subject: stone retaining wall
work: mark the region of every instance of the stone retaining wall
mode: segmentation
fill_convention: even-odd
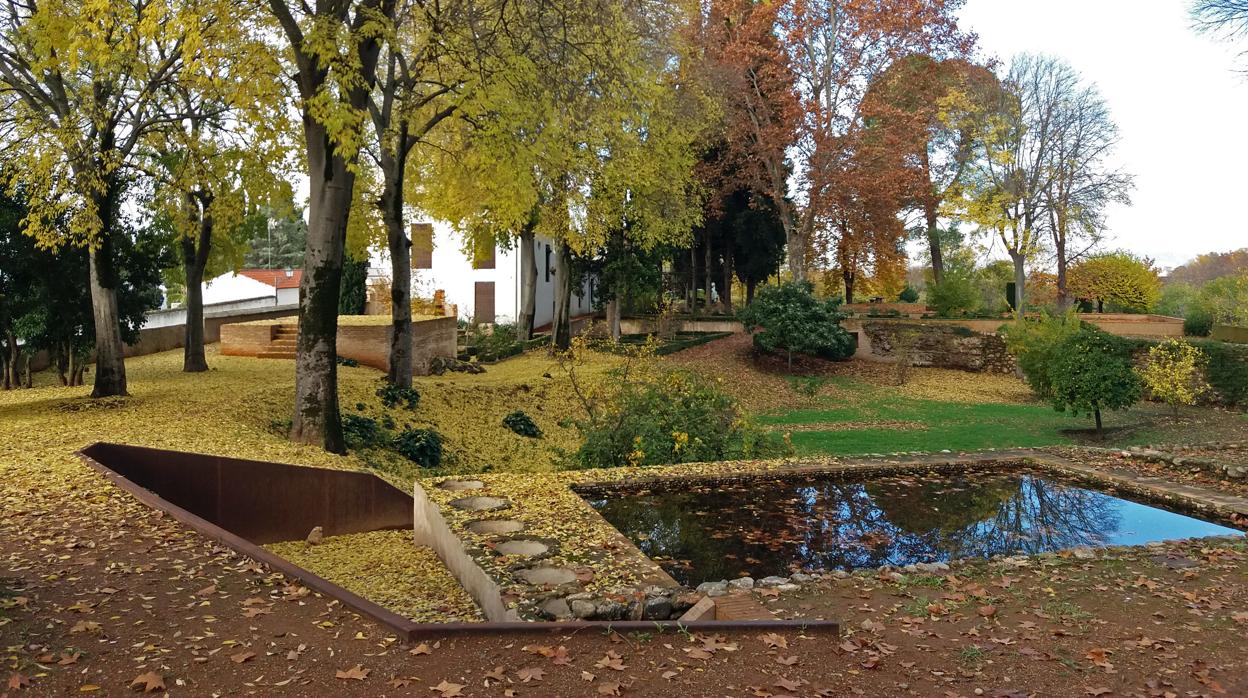
[[[1016,372],[1016,362],[1007,349],[1003,338],[997,334],[987,334],[954,325],[897,321],[864,321],[859,322],[857,357],[869,360],[896,362],[897,344],[908,334],[912,336],[911,363],[915,366],[954,369],[974,372],[1011,373]]]

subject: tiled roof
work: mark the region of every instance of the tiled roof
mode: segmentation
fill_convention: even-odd
[[[245,269],[237,272],[241,275],[280,289],[295,288],[299,287],[303,271],[298,269],[288,271],[283,269]]]

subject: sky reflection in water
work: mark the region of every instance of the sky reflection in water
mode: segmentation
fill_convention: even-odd
[[[1240,534],[1234,529],[1021,471],[1008,473],[974,473],[967,476],[897,476],[858,481],[839,479],[768,480],[741,483],[716,483],[682,486],[681,490],[623,493],[607,498],[589,498],[592,506],[679,581],[689,585],[747,575],[758,577],[804,570],[850,569],[1020,553],[1031,554],[1080,546],[1133,545],[1162,540]]]

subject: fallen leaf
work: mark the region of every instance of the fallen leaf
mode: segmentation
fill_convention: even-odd
[[[241,652],[230,657],[231,661],[238,664],[244,663],[252,659],[256,656],[254,652]]]
[[[365,668],[358,664],[347,670],[338,670],[335,674],[336,678],[340,679],[363,680],[367,678],[371,670]]]
[[[545,672],[541,668],[535,667],[523,668],[517,671],[517,677],[524,683],[528,683],[531,681],[539,681],[544,678]]]
[[[597,693],[609,696],[617,696],[621,695],[622,685],[618,682],[606,682],[598,684]]]
[[[979,615],[986,618],[994,616],[997,612],[997,608],[993,605],[985,605],[979,607],[977,611]]]
[[[450,683],[443,679],[437,686],[431,687],[430,690],[439,692],[443,698],[455,698],[463,695],[462,690],[467,686],[460,684]]]
[[[16,672],[10,676],[7,684],[8,688],[14,690],[20,690],[30,686],[31,682],[29,678],[19,672]]]
[[[140,688],[144,693],[165,690],[166,688],[163,676],[154,672],[149,672],[138,675],[130,683],[130,688]]]

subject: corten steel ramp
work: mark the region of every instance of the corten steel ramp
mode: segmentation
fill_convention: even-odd
[[[267,543],[304,539],[314,526],[321,526],[326,536],[382,530],[413,528],[413,497],[372,474],[98,442],[77,452],[84,462],[143,503],[165,513],[207,537],[221,543],[392,629],[405,640],[436,635],[479,632],[562,632],[585,628],[609,628],[618,630],[679,628],[711,631],[769,629],[838,634],[840,625],[833,621],[794,620],[611,621],[439,623],[417,623],[353,593],[260,547]]]

